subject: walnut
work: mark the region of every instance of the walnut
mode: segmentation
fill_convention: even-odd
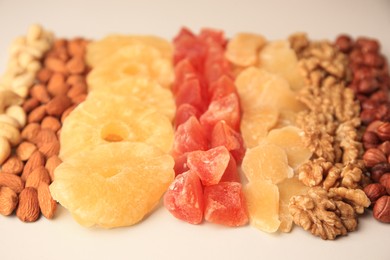
[[[334,195],[327,192],[327,191],[319,187],[315,187],[310,189],[306,195],[295,196],[290,199],[289,210],[295,224],[309,231],[314,235],[318,236],[325,240],[330,239],[332,240],[341,235],[345,235],[349,232],[354,231],[357,227],[357,217],[354,208],[350,205],[342,200],[340,196],[331,197]]]
[[[368,207],[369,206],[371,202],[362,189],[351,189],[343,187],[339,187],[337,188],[331,188],[329,191],[329,196],[335,199],[342,200],[344,201],[353,207],[355,212],[358,214],[360,214],[364,213],[364,209]]]
[[[311,187],[319,185],[322,181],[324,176],[331,168],[332,167],[332,163],[328,162],[323,158],[319,158],[312,161],[309,161],[305,163],[298,168],[298,177],[300,181],[306,185],[306,186]]]
[[[288,37],[288,39],[292,48],[297,54],[299,58],[299,54],[309,45],[309,41],[306,34],[304,33],[296,33],[292,35]]]

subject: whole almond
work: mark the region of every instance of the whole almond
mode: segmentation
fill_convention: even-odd
[[[61,116],[64,111],[69,107],[73,104],[72,103],[70,99],[66,96],[62,95],[57,95],[59,96],[55,96],[51,101],[46,104],[46,111],[48,115],[55,116]]]
[[[71,75],[67,78],[66,83],[71,86],[72,86],[77,83],[84,83],[85,85],[85,77],[81,75],[74,74],[72,75]]]
[[[36,140],[36,144],[38,148],[38,149],[48,143],[52,143],[53,142],[58,141],[57,137],[54,131],[51,130],[46,128],[47,129],[41,129],[41,130],[38,134]]]
[[[44,216],[48,219],[52,219],[55,213],[57,207],[57,203],[53,199],[50,192],[49,186],[47,183],[41,182],[38,187],[38,196],[39,206],[43,215]]]
[[[44,166],[40,166],[33,170],[27,177],[25,187],[33,187],[37,189],[40,183],[43,182],[49,184],[51,180],[49,174],[47,170]]]
[[[3,187],[0,187],[0,214],[7,216],[11,214],[15,209],[18,203],[18,195],[11,189],[5,186],[1,186]]]
[[[87,87],[85,83],[75,83],[70,89],[67,94],[67,95],[69,98],[73,98],[82,94],[86,94],[87,92]]]
[[[51,157],[51,156],[59,154],[60,146],[60,142],[57,140],[54,141],[49,143],[47,143],[43,144],[40,148],[39,146],[39,151],[47,158]]]
[[[54,155],[47,159],[45,167],[48,171],[51,178],[51,181],[54,181],[54,171],[62,162],[60,158],[56,155]]]
[[[7,173],[0,173],[0,186],[4,186],[8,187],[14,191],[15,193],[19,193],[23,190],[24,186],[24,181],[18,176],[13,174]]]
[[[61,124],[60,121],[56,118],[51,116],[47,116],[42,120],[41,125],[42,129],[48,129],[54,131],[52,132],[56,132],[61,128]]]
[[[46,103],[50,101],[50,96],[46,88],[43,84],[35,84],[30,90],[30,95],[34,98],[36,99],[42,103]]]
[[[83,57],[75,56],[67,62],[66,67],[68,69],[69,73],[74,74],[82,74],[85,70],[86,68],[85,63]]]
[[[47,112],[46,111],[46,107],[45,105],[41,105],[36,108],[32,110],[28,116],[28,122],[31,123],[35,123],[33,122],[39,123],[45,117]]]
[[[52,76],[52,72],[48,69],[47,68],[43,68],[38,71],[37,76],[38,81],[39,81],[43,83],[47,83],[51,77]]]
[[[19,219],[24,222],[32,222],[36,221],[39,217],[40,215],[40,211],[38,198],[38,194],[36,189],[32,187],[26,187],[19,195],[19,204],[16,211],[16,214]]]
[[[61,95],[65,95],[68,91],[69,90],[69,86],[66,82],[65,84],[65,77],[63,74],[59,73],[54,73],[52,77],[50,79],[48,83],[47,88],[48,92],[53,96]]]
[[[23,169],[24,165],[21,159],[17,156],[14,155],[9,158],[8,158],[6,162],[2,165],[1,170],[6,173],[16,174],[17,175],[21,173]]]
[[[81,94],[72,98],[72,102],[75,104],[79,104],[84,101],[85,101],[85,100],[87,96],[87,94]]]
[[[82,45],[83,40],[81,39],[73,39],[68,42],[68,51],[71,56],[76,56],[83,57],[85,54],[86,50],[83,44]]]
[[[25,112],[28,113],[32,111],[34,109],[40,105],[40,102],[36,99],[34,98],[30,98],[28,99],[24,102],[22,106]]]
[[[35,143],[36,138],[41,129],[41,128],[40,124],[36,123],[30,123],[22,130],[21,135],[22,139],[29,141],[33,143]]]
[[[53,71],[53,72],[57,72],[65,74],[67,73],[66,65],[64,61],[58,58],[52,57],[47,57],[45,60],[45,67]]]
[[[28,141],[23,141],[25,142],[20,143],[16,150],[16,154],[20,160],[25,161],[27,161],[31,156],[37,149],[36,145]]]
[[[77,106],[78,105],[74,105],[70,106],[67,110],[65,110],[61,117],[61,123],[65,123],[64,122],[67,117]]]
[[[25,165],[23,172],[21,176],[22,180],[26,180],[32,171],[41,166],[44,166],[45,164],[45,159],[43,154],[39,151],[35,151],[31,156]]]

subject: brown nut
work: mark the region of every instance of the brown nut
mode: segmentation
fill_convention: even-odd
[[[363,159],[366,166],[370,168],[382,162],[387,162],[387,158],[386,157],[382,151],[376,148],[371,148],[367,150],[366,151],[363,156]]]
[[[33,110],[32,110],[28,116],[28,122],[31,123],[38,123],[45,117],[46,113],[46,106],[44,105],[40,105],[42,106],[39,106]]]
[[[371,205],[374,205],[377,200],[381,197],[388,194],[387,193],[386,189],[382,184],[378,183],[374,183],[367,185],[363,190],[368,198],[370,199],[371,203]]]
[[[376,121],[376,109],[363,109],[360,115],[361,120],[364,125],[368,125],[372,123],[375,119]]]
[[[30,98],[28,99],[24,102],[22,106],[25,112],[28,113],[32,111],[34,109],[40,105],[40,102],[36,99],[34,98]]]
[[[371,94],[379,88],[379,82],[374,78],[363,78],[357,86],[358,93],[361,93],[367,95]]]
[[[36,189],[32,187],[27,187],[20,193],[19,198],[19,203],[18,207],[16,211],[16,214],[21,221],[26,222],[33,222],[37,220],[38,219],[40,215],[40,211],[38,199],[38,194]]]
[[[50,96],[46,88],[43,84],[36,84],[31,88],[30,93],[31,97],[35,98],[36,99],[42,103],[46,103],[50,101]]]
[[[380,48],[379,42],[377,40],[365,37],[359,37],[356,41],[356,46],[366,53],[369,52],[378,52]]]
[[[48,69],[47,68],[43,68],[39,71],[38,71],[37,75],[37,79],[41,82],[43,83],[47,83],[51,77],[52,76],[52,72]]]
[[[380,139],[379,138],[375,132],[367,131],[363,134],[363,135],[362,139],[363,143],[365,149],[373,148],[377,147],[380,143]]]
[[[390,141],[386,141],[384,142],[377,147],[379,149],[387,156],[389,156],[390,154]]]
[[[379,180],[379,183],[385,187],[388,194],[389,196],[390,194],[390,172],[388,173],[383,174]]]
[[[390,139],[390,122],[386,122],[380,125],[379,125],[376,132],[379,138],[383,141],[389,141]]]
[[[340,50],[340,51],[345,53],[349,52],[352,48],[353,46],[353,42],[351,38],[347,35],[342,35],[338,36],[335,42],[335,44],[336,48]]]
[[[371,179],[376,182],[380,182],[379,181],[383,174],[390,172],[390,163],[386,162],[384,163],[380,163],[371,168]]]
[[[378,120],[376,120],[372,122],[367,126],[366,131],[371,132],[376,132],[378,127],[380,127],[378,126],[382,124],[385,122]]]
[[[373,217],[381,222],[388,223],[390,223],[390,196],[386,195],[378,199],[374,206],[373,211]]]
[[[22,171],[24,166],[24,164],[21,159],[17,156],[13,155],[6,160],[2,166],[1,169],[3,172],[8,173],[19,175]]]
[[[20,143],[16,150],[16,153],[19,158],[23,161],[27,161],[31,156],[37,149],[36,145],[30,142],[26,141]]]
[[[59,96],[55,96],[51,101],[46,104],[46,111],[48,115],[55,116],[61,116],[64,111],[73,104],[72,103],[72,102],[67,96],[63,95],[57,95]]]

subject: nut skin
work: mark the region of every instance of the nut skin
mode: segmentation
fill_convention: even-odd
[[[378,199],[374,206],[373,210],[373,214],[374,218],[381,222],[386,223],[390,223],[390,196],[386,195],[387,196],[382,196],[382,197]]]
[[[390,195],[390,172],[388,173],[383,174],[379,180],[379,183],[385,187],[388,195]]]
[[[390,139],[390,122],[386,122],[380,125],[379,125],[376,132],[379,138],[383,141],[389,141]]]
[[[367,150],[366,151],[363,156],[363,159],[366,166],[370,168],[382,162],[387,162],[387,158],[386,157],[382,151],[376,148],[371,148]]]
[[[380,163],[376,165],[373,167],[372,168],[370,172],[371,174],[371,179],[375,182],[379,182],[380,179],[385,173],[390,172],[390,163],[384,162],[386,163]]]
[[[369,131],[367,131],[363,134],[362,138],[363,144],[365,149],[375,148],[380,144],[380,140],[378,136],[375,132]]]
[[[387,193],[386,189],[382,184],[378,183],[374,183],[367,185],[363,190],[368,198],[370,199],[371,203],[371,205],[374,205],[377,200],[381,197],[388,194]]]

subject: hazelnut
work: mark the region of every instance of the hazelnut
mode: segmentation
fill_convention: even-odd
[[[380,50],[380,46],[378,41],[374,39],[365,37],[359,37],[358,39],[357,37],[356,43],[357,47],[358,47],[365,53],[371,52],[376,53]]]
[[[338,36],[335,42],[335,45],[340,51],[345,53],[350,51],[352,49],[353,45],[352,38],[347,35],[341,35],[339,36]]]
[[[386,157],[382,151],[376,148],[371,148],[367,150],[366,151],[363,156],[363,159],[366,166],[370,168],[382,162],[387,162],[387,158]]]
[[[377,91],[370,96],[370,99],[378,103],[385,102],[388,100],[389,96],[390,95],[386,92],[388,91],[379,90]]]
[[[363,109],[360,115],[361,121],[362,119],[363,124],[367,125],[374,121],[376,118],[376,110],[374,109]]]
[[[372,122],[367,126],[366,131],[376,132],[378,127],[380,127],[378,126],[382,124],[385,122],[378,120],[376,120]]]
[[[383,174],[390,172],[390,163],[386,162],[384,163],[380,163],[372,167],[370,177],[371,175],[371,179],[376,182],[380,182],[379,181]]]
[[[381,176],[379,180],[379,183],[385,187],[388,194],[389,196],[390,194],[390,172],[388,173],[386,173]]]
[[[387,156],[390,156],[390,141],[386,141],[384,142],[377,147],[379,149]]]
[[[380,140],[376,133],[375,132],[367,131],[363,134],[363,135],[362,139],[363,143],[365,149],[374,148],[378,146],[380,142]]]
[[[359,83],[357,87],[358,93],[366,94],[367,95],[372,93],[378,89],[379,87],[379,83],[375,78],[369,77],[367,78],[363,78]]]
[[[382,141],[386,141],[390,140],[390,122],[386,122],[378,126],[377,131],[376,131],[378,136]]]
[[[378,183],[374,183],[367,185],[363,190],[368,198],[370,199],[371,203],[371,205],[374,205],[377,200],[378,199],[383,196],[388,194],[387,193],[386,189],[382,184]]]
[[[385,195],[378,199],[374,206],[373,211],[373,217],[381,222],[388,223],[390,223],[390,196]]]

